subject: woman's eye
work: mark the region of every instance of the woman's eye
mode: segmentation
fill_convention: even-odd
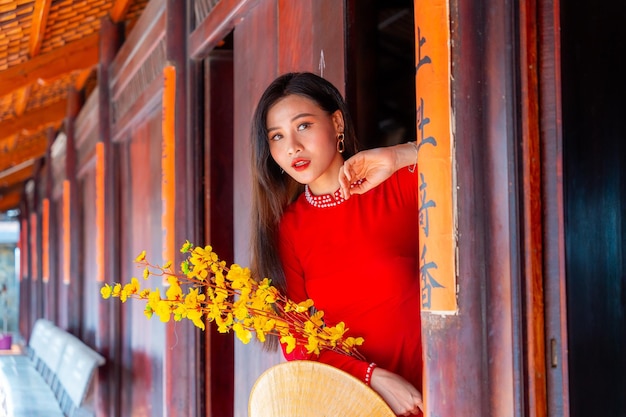
[[[304,130],[310,126],[310,123],[302,123],[298,125],[297,130],[300,131]]]
[[[282,137],[282,135],[278,134],[277,134],[270,136],[269,140],[270,139],[272,141],[277,141],[281,139]]]

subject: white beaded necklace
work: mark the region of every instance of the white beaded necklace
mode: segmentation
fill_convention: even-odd
[[[341,204],[346,201],[342,196],[340,188],[338,189],[332,194],[326,194],[318,196],[311,194],[310,190],[308,185],[305,185],[305,197],[308,203],[313,206],[318,208],[322,208],[333,207]],[[363,183],[365,179],[361,179],[353,183],[349,186],[352,188]]]

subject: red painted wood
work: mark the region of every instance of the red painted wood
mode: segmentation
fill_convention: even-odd
[[[524,314],[525,328],[524,354],[525,360],[525,402],[527,406],[527,417],[547,417],[546,364],[546,354],[543,267],[542,229],[541,166],[539,122],[537,39],[537,12],[535,2],[529,1],[520,3],[520,56],[521,118],[526,121],[522,124],[522,144],[521,151],[522,187],[521,210],[523,219],[522,230],[523,244],[522,251],[523,255],[524,297],[525,310]]]
[[[55,206],[52,192],[53,188],[54,178],[52,167],[52,144],[57,133],[52,128],[48,128],[46,132],[47,138],[47,147],[45,161],[46,178],[44,195],[49,201],[49,225],[48,236],[49,240],[48,247],[48,252],[49,272],[48,281],[44,287],[44,304],[45,302],[44,317],[56,323],[58,315],[58,284],[59,277],[57,271],[57,265],[59,253],[59,248],[56,244],[58,229],[58,225],[55,219]]]
[[[306,71],[317,72],[315,66],[313,55],[313,30],[318,27],[313,22],[314,17],[313,10],[314,6],[310,0],[295,2],[287,0],[278,0],[278,14],[277,18],[280,29],[278,32],[278,73],[298,71]]]

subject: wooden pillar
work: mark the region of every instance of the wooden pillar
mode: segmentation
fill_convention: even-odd
[[[452,314],[423,313],[423,332],[425,352],[424,392],[427,404],[427,416],[524,416],[524,394],[522,304],[522,286],[518,208],[519,169],[517,165],[520,138],[517,133],[515,75],[514,65],[516,61],[514,3],[485,0],[477,2],[448,2],[451,43],[452,129],[454,143],[455,181],[449,192],[455,193],[454,206],[457,242],[455,255],[458,311]]]
[[[188,3],[177,0],[167,0],[166,11],[166,56],[168,63],[175,67],[175,107],[169,110],[175,112],[174,138],[174,171],[175,179],[174,206],[175,230],[169,230],[168,233],[174,233],[174,243],[180,247],[190,236],[196,225],[192,223],[198,217],[190,214],[197,209],[189,199],[189,192],[194,186],[194,178],[189,178],[189,164],[193,164],[187,136],[188,128],[188,107],[187,78],[188,66],[187,41],[189,24]],[[190,323],[166,323],[164,362],[164,408],[170,417],[196,415],[199,405],[197,366],[199,362],[197,329]],[[182,260],[182,254],[176,249],[174,264],[179,265]],[[179,358],[185,358],[184,362]]]
[[[101,19],[100,36],[100,51],[98,71],[98,100],[99,128],[96,146],[96,241],[97,282],[110,282],[110,277],[118,277],[120,273],[119,263],[118,202],[116,198],[117,168],[114,156],[114,146],[111,136],[111,108],[110,67],[122,40],[122,26],[112,22],[108,16]],[[98,305],[98,321],[95,344],[96,348],[107,360],[107,365],[99,368],[96,380],[95,395],[96,401],[95,406],[97,415],[119,416],[120,391],[120,377],[121,335],[115,330],[120,320],[120,305],[99,298]]]
[[[80,94],[72,86],[68,92],[67,114],[65,120],[66,143],[65,170],[65,180],[63,186],[63,208],[64,212],[63,231],[64,235],[63,260],[63,283],[59,302],[66,304],[66,316],[61,319],[61,326],[73,334],[80,337],[83,304],[82,289],[82,278],[79,274],[79,267],[78,256],[80,252],[79,193],[76,174],[77,166],[77,161],[75,141],[75,120],[81,105]]]
[[[46,129],[47,141],[47,146],[45,158],[46,180],[44,187],[44,199],[42,205],[42,277],[45,307],[44,316],[49,320],[55,323],[58,321],[58,286],[59,279],[56,266],[58,261],[58,256],[61,252],[55,242],[58,242],[57,236],[58,226],[56,221],[55,206],[52,193],[54,180],[54,176],[52,166],[52,146],[57,133],[53,128]]]
[[[40,247],[40,220],[38,206],[39,208],[39,195],[38,191],[39,181],[38,182],[39,161],[33,165],[33,174],[34,178],[30,184],[31,188],[29,193],[30,207],[28,220],[29,226],[29,269],[30,283],[31,323],[32,324],[43,315],[43,298],[40,274],[41,270],[40,265],[41,254]]]
[[[23,192],[23,196],[20,208],[20,255],[19,288],[20,301],[19,314],[20,319],[19,330],[22,336],[28,339],[32,327],[31,316],[30,292],[31,285],[31,281],[29,277],[29,250],[28,199],[24,188]]]

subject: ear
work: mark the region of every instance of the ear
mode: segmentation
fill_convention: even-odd
[[[337,133],[341,133],[344,132],[345,127],[344,120],[342,112],[338,109],[331,116],[331,118],[333,122],[334,127]]]

